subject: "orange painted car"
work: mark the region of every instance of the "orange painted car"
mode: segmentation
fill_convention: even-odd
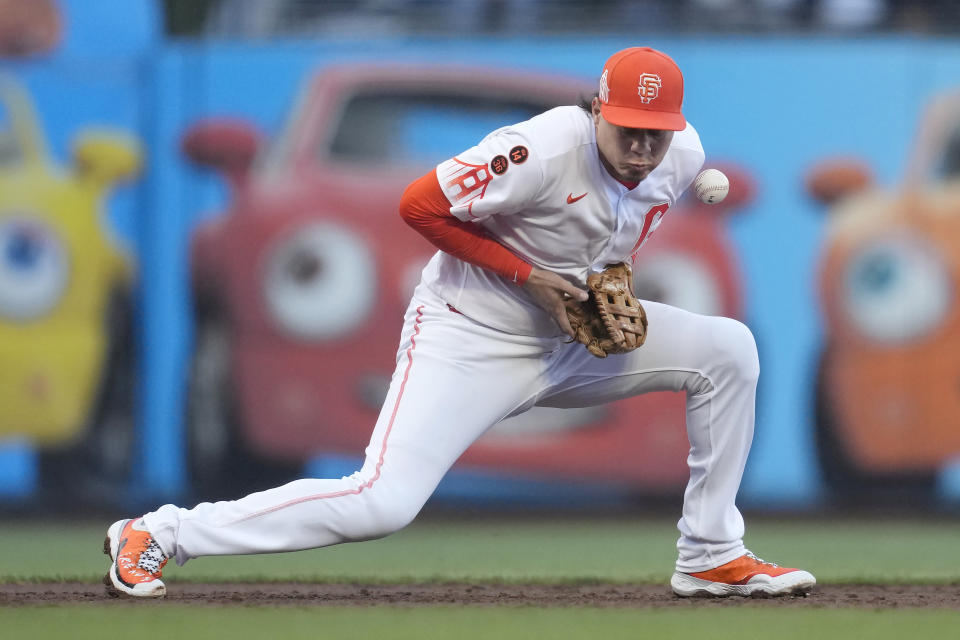
[[[923,117],[903,182],[889,189],[873,184],[868,166],[853,159],[824,160],[809,173],[807,187],[812,196],[828,206],[827,229],[819,265],[819,289],[825,323],[826,341],[819,371],[816,403],[818,444],[826,478],[837,489],[912,483],[929,484],[939,469],[960,454],[960,187],[960,93],[938,97]]]
[[[228,211],[196,227],[191,252],[197,335],[188,418],[193,476],[202,485],[270,461],[290,465],[287,471],[320,454],[360,454],[366,445],[392,373],[402,317],[413,288],[434,249],[401,221],[396,207],[404,187],[440,161],[476,143],[488,131],[592,94],[593,86],[574,79],[496,69],[352,65],[327,68],[309,79],[281,135],[264,149],[251,126],[225,118],[197,123],[184,135],[184,150],[198,165],[217,167],[232,186]],[[683,400],[677,396],[656,394],[581,411],[537,409],[497,426],[464,455],[461,464],[507,473],[601,480],[650,489],[682,486],[687,476]],[[721,209],[676,211],[645,248],[636,272],[639,290],[656,299],[695,306],[703,312],[740,316],[739,273],[724,231]],[[745,202],[731,196],[728,212]]]

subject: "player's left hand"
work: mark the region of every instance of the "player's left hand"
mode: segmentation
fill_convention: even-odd
[[[534,266],[527,280],[523,286],[537,304],[551,315],[564,333],[576,340],[576,334],[571,326],[566,313],[565,300],[571,298],[585,302],[588,298],[588,292],[572,284],[558,274]]]

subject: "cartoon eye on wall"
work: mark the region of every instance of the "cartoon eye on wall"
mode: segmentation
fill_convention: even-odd
[[[407,263],[400,272],[400,276],[398,280],[398,296],[404,301],[409,300],[420,281],[423,270],[431,257],[430,255],[425,255],[418,259],[414,259]]]
[[[69,270],[66,250],[58,234],[45,224],[34,220],[13,219],[0,223],[0,316],[22,321],[36,318],[50,311],[60,300],[69,279]]]
[[[639,298],[663,303],[696,313],[708,315],[721,315],[723,311],[722,295],[719,282],[704,263],[692,256],[679,252],[661,251],[637,262],[634,268],[634,291]]]
[[[851,324],[868,338],[885,344],[898,344],[922,337],[933,331],[943,320],[952,303],[953,289],[945,262],[937,250],[921,239],[897,237],[872,242],[853,254],[842,275],[842,307]]]
[[[294,234],[285,236],[270,253],[264,280],[265,298],[272,317],[282,330],[302,339],[324,340],[349,332],[368,315],[376,295],[375,260],[365,242],[350,230],[332,223],[313,223],[303,227]]]

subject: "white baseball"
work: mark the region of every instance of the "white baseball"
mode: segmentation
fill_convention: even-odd
[[[707,169],[700,172],[697,176],[694,182],[694,191],[699,200],[708,204],[715,204],[724,200],[728,193],[729,189],[729,181],[725,174],[716,169]]]

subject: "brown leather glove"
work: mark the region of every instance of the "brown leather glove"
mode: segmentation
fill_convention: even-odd
[[[576,335],[576,341],[582,343],[592,355],[602,358],[613,353],[625,353],[635,349],[644,343],[647,331],[647,320],[645,312],[632,290],[632,270],[626,262],[606,266],[602,272],[591,274],[587,277],[588,301],[581,302],[571,298],[565,302],[568,319]]]

